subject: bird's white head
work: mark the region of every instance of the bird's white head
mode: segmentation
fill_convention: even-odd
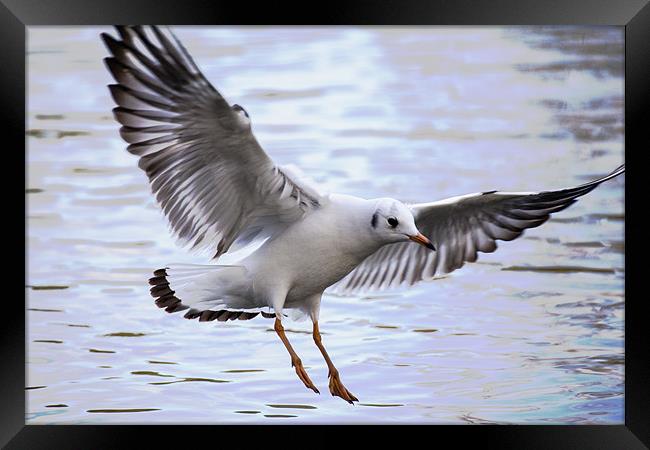
[[[436,250],[433,245],[418,229],[411,209],[401,202],[397,200],[389,198],[376,199],[375,209],[369,221],[369,225],[375,235],[386,244],[411,240],[424,246],[432,250]]]

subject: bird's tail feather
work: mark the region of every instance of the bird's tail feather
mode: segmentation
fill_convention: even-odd
[[[179,264],[156,270],[148,282],[152,286],[150,292],[157,306],[170,313],[186,310],[184,318],[193,319],[197,318],[202,321],[248,320],[260,314],[264,317],[270,318],[275,316],[266,305],[258,304],[246,294],[250,285],[247,271],[245,267],[236,265],[183,265]]]

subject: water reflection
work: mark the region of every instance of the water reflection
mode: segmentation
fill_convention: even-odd
[[[203,262],[175,245],[134,158],[125,151],[110,113],[113,104],[104,85],[112,82],[101,61],[106,54],[97,35],[106,28],[29,28],[28,64],[28,285],[26,289],[28,324],[27,423],[297,423],[623,423],[624,177],[607,183],[541,227],[456,272],[408,290],[351,296],[325,295],[321,316],[322,333],[347,385],[361,400],[356,409],[329,395],[313,396],[295,378],[286,353],[263,318],[243,323],[196,323],[162,313],[152,305],[146,281],[152,268],[171,262]],[[252,117],[257,138],[279,164],[294,163],[329,190],[367,197],[392,196],[414,202],[495,189],[520,191],[565,187],[607,173],[623,161],[623,34],[621,28],[601,27],[470,28],[466,27],[388,27],[206,28],[178,27],[177,32],[206,74],[233,103],[243,104]],[[312,342],[309,322],[288,323],[287,330],[315,384],[326,390],[327,370]]]

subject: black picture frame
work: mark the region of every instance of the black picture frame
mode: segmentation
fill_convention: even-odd
[[[17,149],[25,146],[26,70],[26,27],[33,25],[101,25],[135,23],[214,25],[226,24],[385,25],[617,25],[625,27],[625,157],[626,161],[625,222],[626,239],[634,242],[625,251],[626,281],[625,336],[625,424],[619,426],[547,425],[413,427],[405,431],[391,427],[364,426],[353,430],[320,431],[311,426],[269,428],[258,426],[185,426],[181,427],[159,426],[95,426],[25,425],[25,308],[13,293],[23,288],[16,283],[4,283],[5,292],[0,325],[1,341],[0,400],[2,404],[0,444],[10,449],[69,448],[93,449],[127,447],[139,441],[151,446],[157,443],[196,442],[203,438],[217,446],[226,437],[249,438],[256,434],[262,439],[280,444],[308,445],[316,437],[339,437],[346,445],[364,444],[366,433],[384,439],[393,434],[402,442],[416,430],[437,447],[443,438],[451,439],[455,446],[472,440],[483,446],[499,448],[525,448],[628,449],[647,448],[650,444],[650,397],[645,305],[642,282],[642,255],[646,254],[647,245],[642,238],[642,216],[646,208],[640,191],[644,152],[649,151],[645,133],[650,112],[650,0],[493,0],[489,1],[467,0],[443,1],[407,0],[329,1],[311,5],[289,3],[186,0],[182,2],[130,0],[95,1],[67,0],[0,0],[0,45],[3,64],[0,70],[1,103],[0,116],[4,140],[4,158],[13,155],[16,168],[4,171],[19,178],[26,166]],[[17,182],[5,176],[5,199],[5,218],[5,238],[24,235],[16,218],[25,211],[25,199]],[[21,265],[17,262],[11,266],[20,280]],[[24,260],[25,250],[17,250],[18,261]]]

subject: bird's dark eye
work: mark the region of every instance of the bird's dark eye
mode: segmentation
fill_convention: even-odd
[[[398,225],[398,221],[397,219],[393,217],[389,217],[387,220],[388,224],[392,227],[394,228]]]

